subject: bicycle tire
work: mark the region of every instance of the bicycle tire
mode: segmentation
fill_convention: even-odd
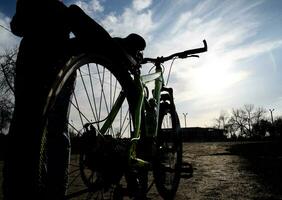
[[[174,199],[175,195],[177,191],[180,180],[182,160],[182,144],[179,119],[177,113],[175,109],[174,104],[166,102],[160,104],[159,129],[156,141],[157,148],[156,149],[156,157],[153,164],[153,173],[157,189],[159,193],[163,199],[168,200]],[[172,160],[175,163],[171,163]]]
[[[125,92],[125,98],[124,102],[127,103],[128,110],[126,112],[128,117],[123,117],[120,121],[124,127],[125,120],[128,120],[126,129],[127,135],[122,135],[121,130],[118,135],[114,128],[106,130],[104,134],[109,135],[112,131],[112,138],[130,138],[135,126],[132,122],[134,115],[134,105],[135,99],[138,95],[134,86],[132,78],[126,68],[115,66],[110,60],[103,56],[95,54],[83,54],[75,57],[72,57],[59,73],[58,77],[50,91],[45,108],[45,117],[43,123],[43,128],[40,147],[39,170],[38,168],[39,174],[38,176],[41,193],[46,195],[46,191],[48,191],[45,178],[47,172],[45,172],[44,167],[46,167],[46,155],[48,150],[46,147],[48,135],[47,128],[48,118],[58,98],[68,84],[76,73],[76,88],[78,84],[77,81],[79,77],[82,81],[84,75],[87,76],[88,72],[89,77],[93,73],[99,76],[98,81],[104,83],[105,73],[109,73],[110,79],[115,78],[116,82],[108,84],[114,84],[116,89],[117,89],[116,85],[119,84],[119,90]],[[106,111],[109,115],[109,111],[114,104],[114,100],[118,98],[117,96],[113,97],[110,95],[112,99],[108,108],[104,107],[99,110],[100,113],[94,111],[90,108],[82,110],[78,107],[77,98],[74,88],[73,98],[76,103],[71,103],[72,105],[76,104],[75,108],[79,114],[75,117],[81,121],[80,127],[74,128],[75,121],[70,122],[72,129],[78,131],[75,135],[80,136],[83,134],[84,125],[87,123],[91,123],[99,131],[107,116],[102,116],[101,112]],[[99,190],[105,189],[100,186],[96,187],[96,183],[89,180],[86,173],[83,170],[82,157],[86,154],[80,152],[79,166],[80,170],[79,170],[82,181],[80,179],[80,184],[82,183],[93,193]],[[100,87],[99,94],[101,99],[99,103],[100,107],[103,102],[106,104],[107,93]],[[91,63],[96,65],[95,66],[98,71],[94,72],[89,67]],[[118,114],[121,113],[120,119],[125,111],[120,109]],[[87,72],[85,75],[84,73],[82,67],[86,67]],[[92,195],[86,195],[85,199],[90,199]],[[72,114],[72,109],[71,107],[69,115],[75,118]],[[99,67],[102,71],[103,77],[100,76]],[[92,114],[93,114],[92,119],[85,119]],[[88,82],[93,85],[92,80],[89,78]],[[84,112],[88,112],[90,109],[94,113],[82,113]],[[86,98],[90,102],[89,96],[87,93]],[[92,101],[96,101],[93,93]],[[85,86],[85,82],[83,80],[81,84]],[[70,190],[71,185],[68,185],[68,189]],[[70,180],[72,183],[76,180]],[[86,118],[83,120],[80,118]],[[70,175],[73,172],[69,172]],[[123,108],[122,104],[121,108]]]

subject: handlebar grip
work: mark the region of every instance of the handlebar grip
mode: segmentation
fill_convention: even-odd
[[[193,57],[195,57],[194,54],[197,54],[205,52],[209,49],[208,48],[206,40],[203,40],[204,46],[205,47],[200,48],[187,50],[182,52],[176,53],[166,57],[150,58],[144,58],[141,64],[144,64],[149,62],[156,63],[156,62],[161,63],[165,62],[174,58],[175,57],[182,58],[186,58],[190,56]]]
[[[179,57],[177,58],[181,58],[183,59],[189,57],[196,57],[196,56],[192,54],[196,54],[206,52],[208,47],[207,48],[207,44],[206,40],[203,40],[204,46],[205,47],[194,49],[188,50],[178,53],[177,53],[173,55]],[[199,57],[198,55],[197,57]]]
[[[185,51],[182,53],[187,55],[187,56],[192,54],[196,54],[205,52],[209,49],[208,48],[206,40],[203,40],[204,46],[203,48],[199,48]]]
[[[203,40],[205,52],[206,50],[207,52],[208,48],[206,40]]]

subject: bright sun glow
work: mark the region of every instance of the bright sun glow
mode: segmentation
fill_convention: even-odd
[[[195,68],[194,75],[194,79],[193,83],[195,88],[197,88],[196,91],[197,91],[201,94],[211,94],[216,95],[221,94],[225,91],[224,90],[228,88],[235,83],[241,80],[248,74],[241,72],[232,72],[232,63],[226,59],[222,58],[219,57],[214,54],[213,55],[209,55],[202,66],[203,67]]]

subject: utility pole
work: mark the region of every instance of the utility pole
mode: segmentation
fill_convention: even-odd
[[[273,117],[273,111],[276,109],[269,109],[271,116],[271,120],[272,126],[274,122]]]
[[[186,122],[188,113],[183,113],[184,117],[185,125],[185,129],[186,127]]]

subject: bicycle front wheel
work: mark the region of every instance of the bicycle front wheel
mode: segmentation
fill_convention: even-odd
[[[67,197],[74,197],[80,195],[79,199],[112,199],[108,197],[114,195],[114,189],[118,184],[126,167],[129,143],[134,128],[133,123],[133,112],[134,108],[132,103],[136,95],[131,77],[126,69],[114,66],[110,61],[103,57],[95,55],[82,55],[82,56],[72,59],[66,66],[56,84],[52,88],[53,94],[50,99],[49,107],[47,108],[47,112],[52,113],[58,102],[65,93],[71,93],[70,97],[68,114],[65,121],[72,143],[72,152],[69,159],[70,161],[67,175],[69,180],[67,186]],[[43,149],[44,155],[48,155],[48,148]],[[45,147],[46,141],[42,140],[42,147]],[[45,162],[53,159],[47,158]],[[46,137],[48,142],[48,134]]]
[[[173,199],[175,195],[179,185],[181,169],[182,161],[182,143],[180,131],[180,125],[177,113],[173,104],[166,102],[160,104],[159,130],[157,138],[157,149],[156,158],[153,165],[153,171],[157,189],[159,193],[163,198],[168,200]]]

